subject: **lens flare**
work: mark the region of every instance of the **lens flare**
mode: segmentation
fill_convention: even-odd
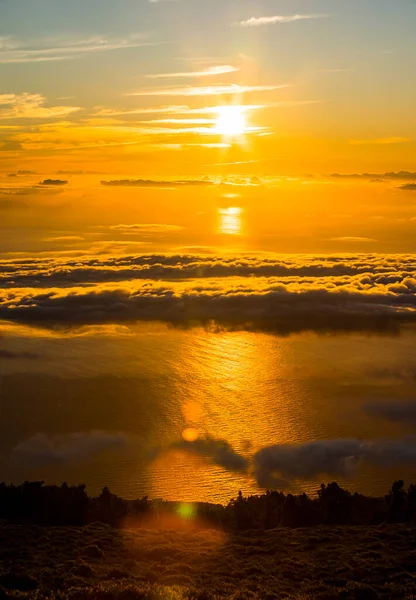
[[[189,442],[193,442],[197,440],[199,436],[199,435],[198,431],[194,428],[187,428],[182,432],[182,436],[185,441]]]
[[[189,520],[193,519],[196,515],[196,508],[193,504],[187,503],[180,503],[178,507],[177,508],[177,513],[181,518],[185,520]]]

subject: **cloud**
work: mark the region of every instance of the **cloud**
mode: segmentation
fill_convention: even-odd
[[[0,197],[4,197],[7,198],[24,196],[43,195],[55,195],[61,193],[62,190],[58,189],[61,186],[50,186],[46,185],[36,184],[37,185],[18,186],[14,187],[6,186],[0,187]]]
[[[416,422],[416,402],[402,402],[380,403],[373,403],[375,402],[367,404],[366,410],[370,415],[384,418],[391,421],[400,422],[404,424],[410,424],[414,425]]]
[[[244,472],[247,470],[249,463],[247,459],[235,451],[227,441],[215,439],[209,436],[204,438],[199,438],[192,442],[180,440],[171,444],[167,449],[177,449],[206,458],[214,464],[232,472]],[[160,449],[152,453],[155,459],[164,449]]]
[[[390,255],[372,254],[353,256],[293,256],[242,254],[222,256],[212,255],[186,253],[174,254],[146,254],[102,257],[88,256],[79,257],[75,264],[70,258],[50,259],[21,258],[16,263],[12,260],[0,260],[0,287],[13,287],[13,281],[18,287],[45,286],[77,285],[87,283],[102,283],[138,279],[174,281],[189,281],[197,279],[208,284],[211,279],[227,287],[227,278],[238,278],[240,285],[251,284],[294,286],[300,291],[304,288],[361,291],[372,290],[387,294],[395,291],[410,292],[414,286],[413,278],[416,272],[416,260],[414,255]],[[36,188],[45,193],[57,193],[54,189]],[[16,189],[22,195],[28,194],[27,188]]]
[[[256,330],[284,334],[300,331],[366,331],[389,333],[400,331],[402,324],[416,322],[416,263],[413,255],[372,255],[319,257],[282,257],[270,255],[239,255],[235,256],[197,255],[131,255],[113,256],[94,254],[76,258],[23,258],[0,261],[0,318],[25,322],[35,322],[49,327],[146,321],[160,321],[182,327],[197,324],[214,329],[218,327],[233,330]],[[113,225],[121,233],[133,231],[145,235],[156,235],[174,227],[164,224]],[[103,242],[102,252],[114,252],[110,242]]]
[[[148,34],[137,34],[137,35],[124,38],[107,38],[98,36],[85,39],[66,39],[62,38],[48,41],[39,40],[32,43],[9,39],[2,44],[0,55],[0,64],[32,63],[56,61],[69,60],[75,59],[93,53],[98,53],[133,48],[145,47],[154,44],[148,40]]]
[[[189,442],[182,439],[174,442],[166,447],[148,447],[135,436],[129,436],[122,432],[90,431],[59,435],[52,435],[44,433],[38,433],[28,439],[18,443],[12,450],[11,455],[13,461],[32,466],[45,466],[57,464],[74,464],[91,459],[95,455],[105,451],[134,452],[135,456],[141,455],[144,459],[153,460],[165,452],[176,449],[203,457],[214,464],[232,472],[246,472],[249,464],[247,459],[235,451],[227,441],[213,438],[209,436]]]
[[[131,225],[119,224],[121,225],[110,226],[110,229],[118,231],[124,234],[151,234],[166,233],[182,231],[184,227],[175,225],[165,224],[129,224]]]
[[[45,97],[41,94],[24,93],[20,94],[0,94],[0,119],[47,119],[67,116],[82,109],[76,106],[44,106],[47,102]]]
[[[362,242],[374,242],[378,241],[372,238],[371,238],[355,236],[341,236],[343,237],[339,237],[329,238],[328,241],[343,242],[361,243]]]
[[[181,187],[208,186],[214,184],[210,179],[194,180],[174,180],[170,181],[146,180],[138,179],[140,180],[119,180],[101,181],[101,185],[111,187],[150,187],[154,188]]]
[[[85,174],[85,171],[81,170],[59,170],[55,173],[58,175],[80,175]]]
[[[416,191],[416,183],[408,183],[410,184],[405,184],[399,187],[398,189],[405,191]]]
[[[140,121],[140,123],[146,123],[151,125],[156,124],[167,124],[190,125],[215,125],[216,122],[215,119],[199,118],[166,118],[162,119],[155,119],[144,121]]]
[[[394,333],[400,330],[400,325],[416,322],[416,295],[412,289],[402,285],[407,290],[397,293],[391,291],[372,289],[365,285],[361,289],[345,286],[338,289],[329,281],[326,286],[286,284],[276,281],[215,281],[204,282],[200,280],[191,284],[157,281],[135,286],[129,283],[116,287],[112,285],[62,289],[29,290],[16,288],[0,295],[0,319],[37,324],[45,326],[64,326],[145,321],[159,321],[182,327],[199,325],[215,329],[264,331],[281,334],[304,331],[370,331],[382,333]],[[70,281],[70,273],[65,276]]]
[[[68,181],[66,180],[62,180],[56,179],[58,180],[51,179],[47,179],[40,182],[39,181],[39,185],[46,186],[64,186],[68,184]]]
[[[0,360],[11,360],[28,359],[30,360],[40,358],[37,354],[29,352],[21,351],[15,351],[4,349],[0,349]]]
[[[23,149],[21,143],[16,140],[10,138],[6,138],[2,140],[0,140],[1,147],[1,151],[4,152],[18,152],[22,150]]]
[[[233,73],[241,70],[237,67],[229,65],[220,65],[218,66],[212,66],[205,69],[199,71],[183,72],[168,73],[156,74],[150,74],[145,77],[153,79],[170,78],[185,78],[215,76]]]
[[[253,474],[259,486],[266,489],[290,488],[295,480],[313,480],[324,477],[345,477],[353,474],[358,465],[362,463],[385,468],[389,467],[416,466],[416,435],[395,439],[384,438],[359,440],[355,438],[317,440],[296,444],[279,444],[263,447],[255,453],[251,460],[239,453],[225,440],[217,439],[208,435],[191,442],[183,440],[175,441],[165,447],[148,447],[136,436],[129,436],[122,432],[91,431],[59,435],[38,433],[14,446],[11,452],[11,458],[13,462],[36,467],[44,467],[50,465],[70,465],[89,460],[99,453],[111,451],[127,453],[152,461],[165,453],[176,449],[203,457],[215,465],[234,473]]]
[[[191,108],[186,105],[170,105],[172,106],[167,106],[144,108],[139,108],[131,110],[124,110],[103,108],[99,108],[97,112],[92,115],[97,117],[108,116],[147,114],[151,115],[160,114],[191,115],[203,115],[205,114],[216,115],[220,113],[224,107],[222,106],[211,106],[196,108]],[[257,110],[271,106],[275,106],[275,104],[269,105],[245,105],[241,107],[243,112],[247,112],[253,110]],[[281,104],[286,105],[286,103],[277,103],[276,106]],[[315,101],[304,101],[308,103]]]
[[[400,467],[406,464],[416,466],[416,437],[411,436],[405,438],[392,440],[388,439],[360,440],[352,438],[348,439],[319,440],[298,444],[279,444],[266,447],[256,453],[253,460],[253,466],[254,474],[260,487],[269,488],[281,487],[282,480],[290,481],[298,479],[315,479],[319,477],[334,477],[351,475],[360,461],[383,467]]]
[[[328,476],[333,477],[341,475],[345,476],[350,473],[355,463],[362,454],[362,444],[359,440],[351,439],[340,439],[338,440],[322,440],[301,444],[279,444],[263,448],[255,454],[253,462],[255,477],[260,487],[267,488],[275,488],[275,478],[289,480],[315,478],[319,476]]]
[[[126,435],[122,433],[110,433],[103,431],[92,431],[52,436],[45,433],[39,433],[28,439],[17,444],[12,451],[12,459],[25,465],[40,466],[52,464],[70,464],[89,459],[96,454],[106,450],[122,450],[127,448],[128,442]]]
[[[84,239],[83,237],[74,235],[64,235],[62,236],[57,236],[45,238],[44,239],[43,241],[48,242],[72,242],[83,241]]]
[[[252,17],[246,20],[241,21],[240,25],[244,27],[250,27],[266,25],[281,23],[287,23],[302,20],[308,20],[312,19],[325,18],[330,15],[314,14],[296,14],[294,15],[282,16],[278,15],[261,17]]]
[[[168,87],[156,89],[144,90],[128,94],[132,96],[214,96],[221,95],[240,94],[252,92],[257,92],[272,91],[286,87],[286,85],[266,85],[246,86],[235,84],[219,84],[221,85],[205,86],[194,86],[172,87]]]
[[[404,381],[409,380],[413,381],[416,380],[416,365],[407,364],[396,367],[378,367],[380,368],[372,367],[367,370],[368,376],[378,379],[383,380],[383,379],[392,380],[390,379]]]
[[[346,174],[334,173],[329,176],[336,179],[344,179],[342,178],[351,179],[374,179],[378,180],[382,179],[389,180],[416,180],[416,172],[401,171],[399,172],[394,172],[378,173]]]

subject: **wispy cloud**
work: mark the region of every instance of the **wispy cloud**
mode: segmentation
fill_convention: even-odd
[[[112,226],[111,225],[110,229],[118,231],[124,234],[132,235],[143,234],[159,234],[176,232],[181,231],[184,229],[182,226],[167,224],[153,223],[149,224],[145,223],[143,224],[133,224],[127,225],[123,224]]]
[[[235,84],[226,85],[220,84],[221,85],[205,86],[194,86],[172,87],[168,87],[156,89],[144,90],[128,94],[132,96],[212,96],[223,95],[240,94],[252,92],[257,92],[272,91],[286,87],[288,85],[279,85],[247,86]]]
[[[360,243],[363,242],[376,242],[377,240],[370,238],[366,237],[352,236],[344,236],[340,237],[334,237],[327,240],[327,241],[342,242]]]
[[[147,78],[155,79],[170,78],[186,78],[215,76],[232,73],[239,71],[240,69],[236,67],[229,65],[221,65],[219,66],[212,66],[202,70],[196,71],[184,72],[180,72],[157,74],[151,74],[147,75]]]
[[[44,242],[72,242],[83,241],[84,239],[83,237],[74,235],[67,235],[63,236],[59,236],[49,237],[43,239]]]
[[[170,181],[150,180],[145,180],[141,179],[135,180],[127,180],[117,180],[101,181],[102,186],[117,187],[160,187],[164,188],[169,187],[187,187],[202,186],[213,185],[212,181],[208,179],[196,180],[174,180]]]
[[[199,118],[167,118],[165,119],[156,119],[145,121],[141,121],[141,123],[154,124],[169,124],[192,125],[215,125],[215,119]]]
[[[45,97],[40,94],[22,93],[24,94],[0,94],[0,119],[16,119],[20,118],[27,119],[44,119],[62,117],[81,110],[81,107],[71,106],[44,106],[47,102]]]
[[[415,191],[416,193],[416,183],[410,183],[399,186],[399,190],[400,189],[404,191]]]
[[[117,50],[129,48],[136,48],[154,44],[148,40],[148,34],[139,34],[125,38],[107,38],[99,36],[86,39],[74,40],[50,40],[48,46],[44,41],[22,42],[17,40],[9,39],[3,40],[0,55],[0,64],[17,63],[30,63],[68,60],[77,58],[87,54],[92,53]]]
[[[296,14],[294,15],[288,15],[286,16],[278,15],[259,17],[252,17],[246,20],[241,21],[240,25],[244,27],[249,27],[265,25],[281,23],[285,23],[292,22],[300,20],[307,20],[312,19],[325,18],[330,15],[314,14]]]
[[[186,110],[186,112],[192,110],[187,106],[177,106],[172,106],[153,107],[147,108],[140,108],[128,110],[119,109],[103,108],[99,107],[95,113],[91,116],[97,117],[114,116],[140,115],[151,114],[184,114]]]
[[[98,108],[96,113],[91,116],[98,117],[122,116],[137,115],[147,115],[165,114],[188,115],[219,114],[224,107],[222,106],[212,106],[197,108],[191,108],[186,105],[173,105],[171,106],[167,106],[144,108],[140,108],[129,110],[122,110],[107,108]],[[240,109],[244,112],[266,108],[273,105],[243,105]]]

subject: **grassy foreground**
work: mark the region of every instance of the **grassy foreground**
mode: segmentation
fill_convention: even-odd
[[[41,527],[0,521],[0,598],[59,598],[113,600],[206,600],[218,598],[268,600],[280,598],[314,599],[351,598],[370,600],[377,598],[416,598],[416,525],[384,524],[372,527],[326,526],[295,529],[281,528],[270,530],[226,533],[179,521],[164,524],[164,529],[157,529],[149,522],[148,527],[116,529],[104,524],[96,523],[81,527]]]

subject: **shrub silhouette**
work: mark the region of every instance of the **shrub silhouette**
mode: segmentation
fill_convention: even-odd
[[[373,525],[383,523],[397,523],[412,522],[416,520],[416,485],[411,484],[406,491],[403,480],[394,482],[388,494],[380,498],[370,497],[345,490],[336,483],[322,484],[315,498],[304,494],[294,495],[276,491],[268,491],[261,495],[243,496],[242,491],[225,506],[219,504],[199,503],[195,506],[198,517],[208,525],[231,530],[272,529],[281,526],[293,528],[323,525]],[[164,514],[178,514],[178,503],[150,499],[146,496],[132,501],[125,500],[110,492],[109,487],[104,488],[98,497],[88,497],[85,485],[69,486],[64,482],[61,486],[45,485],[42,480],[18,485],[0,483],[0,520],[21,521],[43,526],[79,526],[98,521],[114,527],[121,527],[127,518],[138,522],[149,517],[156,521]]]

